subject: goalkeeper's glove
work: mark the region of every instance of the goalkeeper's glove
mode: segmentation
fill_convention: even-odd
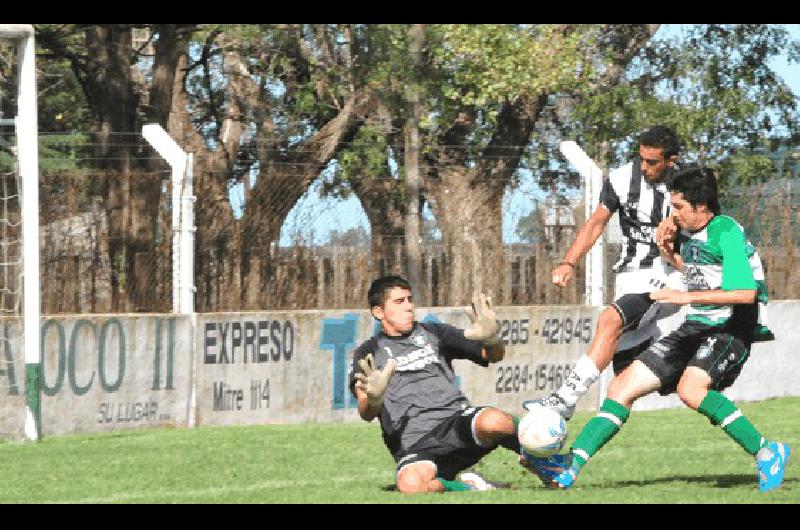
[[[492,346],[498,344],[501,340],[498,334],[499,328],[492,306],[492,302],[490,297],[486,297],[483,293],[473,295],[473,301],[471,306],[464,309],[472,324],[469,328],[464,331],[465,337],[469,339],[478,340],[485,346]]]
[[[382,371],[376,369],[373,356],[370,352],[364,359],[359,360],[359,365],[363,373],[358,373],[354,375],[357,380],[355,387],[361,389],[366,393],[368,406],[371,408],[379,407],[382,403],[383,396],[390,380],[395,370],[397,361],[390,358]]]

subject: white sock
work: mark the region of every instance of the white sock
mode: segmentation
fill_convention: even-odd
[[[566,379],[557,393],[566,402],[568,406],[574,406],[581,397],[587,392],[589,388],[599,377],[600,373],[593,360],[584,354],[580,357],[575,366]]]

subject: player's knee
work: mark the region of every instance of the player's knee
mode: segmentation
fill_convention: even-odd
[[[683,377],[679,382],[677,388],[677,393],[682,402],[688,407],[695,410],[699,408],[700,404],[708,393],[708,387],[703,382],[690,377]]]
[[[430,466],[418,465],[410,465],[400,470],[397,477],[396,483],[398,491],[402,493],[423,493],[428,491],[428,485],[435,477],[435,468]]]
[[[661,385],[660,379],[656,375],[649,367],[640,361],[636,360],[618,376],[614,378],[607,392],[607,397],[614,400],[626,407],[630,408],[637,399],[658,389]]]
[[[480,412],[476,419],[476,433],[480,442],[485,445],[494,445],[500,437],[514,434],[514,424],[513,417],[509,414],[493,407],[487,407]]]
[[[397,488],[399,492],[409,494],[427,492],[427,482],[423,482],[418,476],[407,476],[403,478],[398,478],[397,483]]]
[[[622,319],[619,313],[615,308],[608,306],[602,311],[598,320],[598,328],[606,330],[621,330],[623,323]]]

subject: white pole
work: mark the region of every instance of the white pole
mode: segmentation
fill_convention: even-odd
[[[586,220],[592,214],[592,210],[599,202],[599,198],[602,185],[602,171],[574,141],[566,141],[560,143],[560,150],[565,157],[576,169],[586,182],[585,189],[585,204]],[[586,257],[586,301],[588,305],[599,307],[603,306],[604,277],[605,273],[603,260],[604,254],[604,235],[601,235]],[[598,388],[598,410],[605,397],[610,371],[608,367],[600,374]]]
[[[20,33],[24,36],[17,47],[20,67],[18,89],[18,113],[16,120],[19,170],[21,185],[22,245],[23,283],[24,351],[26,370],[26,415],[24,431],[27,439],[36,440],[40,439],[40,401],[39,397],[40,351],[40,296],[39,253],[38,134],[34,31],[31,25],[20,25]]]
[[[181,251],[181,265],[180,269],[182,289],[180,293],[180,303],[181,313],[195,313],[194,300],[196,289],[194,282],[194,236],[196,229],[194,225],[194,203],[196,199],[193,194],[193,153],[188,153],[186,159],[186,164],[184,176],[182,180],[181,197],[180,239]]]
[[[595,206],[599,203],[600,192],[602,185],[602,171],[592,159],[573,141],[562,141],[559,146],[561,153],[575,168],[585,181],[585,213],[587,221],[591,215]],[[604,238],[600,237],[585,258],[586,281],[585,304],[598,307],[603,305],[604,277],[603,257],[604,253]]]
[[[195,261],[194,250],[194,238],[196,230],[194,223],[194,204],[196,199],[193,194],[193,153],[188,153],[186,170],[181,193],[182,209],[180,223],[181,267],[181,285],[186,287],[180,292],[180,308],[183,313],[189,313],[190,327],[192,336],[195,336],[196,324],[196,316],[194,302],[194,297],[196,290],[194,283],[194,265]],[[188,425],[191,429],[196,426],[196,382],[190,385],[190,396],[188,402]],[[197,365],[194,348],[195,341],[192,341],[190,363],[191,379],[193,383],[197,381]]]
[[[194,314],[194,245],[193,206],[192,155],[185,153],[159,124],[148,124],[143,126],[142,133],[144,137],[163,158],[167,161],[171,168],[172,205],[173,261],[173,312],[181,314]]]

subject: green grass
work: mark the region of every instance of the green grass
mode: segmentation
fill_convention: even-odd
[[[500,447],[475,468],[493,479],[514,483],[512,490],[409,496],[392,491],[394,464],[383,445],[376,422],[339,425],[283,425],[140,430],[121,433],[48,437],[37,443],[0,443],[0,499],[6,503],[613,503],[796,503],[800,501],[800,397],[739,404],[742,410],[767,437],[791,443],[794,452],[782,488],[768,494],[759,494],[752,458],[698,413],[683,409],[633,413],[623,430],[585,466],[573,491],[546,490],[537,479],[517,465],[515,456]],[[592,414],[584,413],[569,421],[570,442]]]

